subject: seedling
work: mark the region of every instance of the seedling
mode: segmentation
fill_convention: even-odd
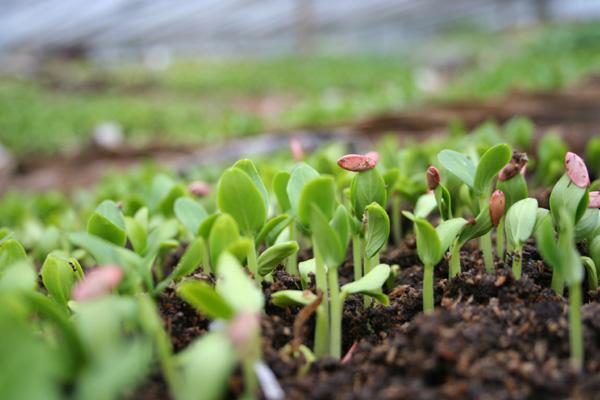
[[[467,225],[467,221],[462,218],[455,218],[444,221],[435,228],[424,218],[418,217],[406,211],[402,213],[413,222],[415,230],[417,243],[417,253],[421,261],[424,265],[423,286],[423,311],[427,313],[432,312],[434,308],[433,283],[434,268],[442,259],[451,244],[457,240],[461,231]]]
[[[511,152],[509,146],[505,144],[500,144],[490,148],[484,153],[476,166],[471,160],[462,154],[451,150],[444,150],[438,154],[438,160],[447,170],[461,180],[472,192],[473,196],[478,202],[480,212],[486,207],[490,199],[493,181],[496,176],[510,160],[511,156]],[[493,272],[494,268],[492,250],[491,233],[488,231],[480,236],[480,246],[484,256],[486,271]]]
[[[516,279],[520,279],[522,268],[522,260],[523,244],[532,236],[536,224],[538,204],[536,199],[527,198],[518,201],[509,209],[506,218],[506,222],[507,238],[513,250],[512,272]]]

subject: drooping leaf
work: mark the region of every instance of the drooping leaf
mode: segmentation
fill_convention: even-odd
[[[287,189],[291,176],[290,172],[284,171],[280,171],[274,175],[273,179],[272,188],[275,195],[277,199],[281,211],[286,212],[291,209],[291,204]]]
[[[377,203],[374,202],[365,208],[367,228],[365,235],[365,250],[367,257],[371,258],[376,255],[387,242],[390,234],[390,223],[388,213]]]
[[[217,266],[217,262],[220,256],[227,248],[229,246],[240,238],[238,227],[235,220],[228,214],[220,214],[213,224],[212,228],[209,235],[208,243],[210,255],[211,265],[213,269]]]
[[[328,176],[319,176],[304,184],[297,205],[298,216],[301,223],[306,226],[310,226],[310,221],[313,208],[318,208],[328,222],[332,217],[336,206],[335,187],[333,178]]]
[[[59,304],[66,306],[71,297],[71,292],[73,287],[77,281],[83,278],[83,270],[76,259],[66,257],[55,251],[49,254],[43,264],[41,270],[42,281],[51,297]]]
[[[530,238],[534,232],[537,216],[537,212],[538,204],[536,199],[531,198],[528,198],[517,201],[508,211],[505,222],[508,240],[512,243],[513,246],[520,246]]]
[[[217,400],[223,398],[227,387],[227,382],[236,365],[236,353],[231,343],[222,332],[210,332],[195,341],[183,351],[177,355],[177,364],[182,374],[182,385],[177,391],[181,400]]]
[[[216,274],[217,276],[216,290],[235,311],[237,313],[248,311],[257,313],[262,311],[264,304],[263,291],[256,287],[255,282],[247,275],[242,266],[236,258],[225,251],[220,257],[218,261]]]
[[[458,178],[469,187],[473,188],[474,186],[476,172],[476,168],[472,161],[464,155],[452,150],[442,150],[437,157],[442,166],[452,174]]]
[[[179,197],[174,204],[174,209],[175,215],[180,222],[185,226],[189,233],[195,236],[199,233],[199,230],[202,223],[208,216],[208,214],[202,205],[193,199],[186,197]]]
[[[220,296],[211,285],[203,281],[195,280],[188,280],[181,283],[177,288],[178,295],[204,315],[212,319],[219,319],[228,320],[232,318],[235,314],[232,308],[221,295]]]
[[[493,180],[506,164],[510,161],[512,154],[510,147],[506,144],[499,144],[490,148],[482,155],[476,168],[473,184],[472,186],[476,193],[481,194],[487,193],[491,191],[491,187]]]
[[[125,222],[124,218],[119,208],[116,203],[110,200],[105,200],[98,206],[90,218],[87,225],[87,230],[89,233],[111,242],[119,246],[124,246],[127,239]]]
[[[255,236],[264,224],[267,216],[267,208],[264,202],[263,194],[251,177],[243,170],[239,168],[228,168],[222,175],[218,185],[217,196],[217,203],[219,208],[222,212],[230,214],[234,218],[243,234],[250,236]]]
[[[271,296],[271,300],[273,304],[279,307],[287,307],[293,305],[305,306],[311,303],[317,299],[316,295],[310,291],[306,290],[283,290],[273,293]]]
[[[371,169],[355,175],[352,181],[350,191],[351,201],[354,214],[357,219],[362,219],[366,207],[373,202],[379,203],[382,207],[386,207],[387,196],[387,192],[385,183],[381,175],[377,169]]]
[[[345,255],[345,247],[342,243],[337,233],[317,206],[313,204],[313,209],[310,218],[310,226],[314,240],[313,247],[317,247],[329,269],[330,268],[337,268],[344,261]]]
[[[435,229],[439,238],[442,252],[446,252],[450,246],[457,238],[462,229],[466,226],[467,222],[464,218],[454,218],[441,222]]]
[[[258,271],[261,276],[265,276],[273,271],[275,267],[285,260],[288,257],[296,253],[299,248],[297,242],[293,241],[289,241],[285,242],[279,243],[268,248],[262,253],[260,255],[257,260],[258,264]]]
[[[300,163],[292,169],[287,186],[287,193],[291,206],[291,208],[296,215],[298,211],[301,193],[305,185],[310,181],[320,176],[319,174],[315,169],[304,163]]]

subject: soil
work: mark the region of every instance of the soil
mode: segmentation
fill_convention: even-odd
[[[398,247],[390,246],[382,255],[382,262],[400,265],[393,287],[385,289],[391,299],[388,307],[378,304],[364,310],[361,297],[351,296],[345,304],[343,322],[343,354],[352,353],[342,362],[327,358],[313,362],[308,371],[303,371],[304,359],[291,356],[288,346],[294,338],[293,325],[299,308],[278,308],[268,301],[262,321],[264,359],[275,373],[288,399],[527,399],[600,398],[600,306],[597,292],[585,291],[583,311],[586,359],[583,371],[579,373],[570,366],[567,312],[569,301],[550,290],[551,274],[532,245],[525,245],[522,280],[512,278],[509,259],[506,263],[497,260],[495,274],[485,274],[481,253],[474,247],[467,246],[461,254],[463,271],[456,279],[447,280],[448,267],[445,260],[435,268],[435,312],[423,315],[421,299],[422,268],[414,249],[414,241],[409,238]],[[176,296],[171,287],[159,299],[160,311],[176,352],[182,350],[192,341],[206,332],[209,322]],[[168,399],[168,393],[160,374],[156,371],[132,398],[147,399]],[[266,299],[275,291],[300,288],[299,279],[278,268],[274,275],[274,283],[263,283]],[[229,397],[236,398],[242,391],[240,375],[236,374],[230,380]],[[352,279],[352,262],[348,259],[340,269],[340,284]],[[314,324],[311,317],[304,329],[303,343],[311,347]],[[196,274],[197,279],[206,279],[206,275]]]

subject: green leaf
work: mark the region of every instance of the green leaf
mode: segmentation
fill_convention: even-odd
[[[204,281],[194,280],[188,280],[181,283],[177,288],[178,295],[195,308],[202,314],[212,319],[218,319],[229,320],[235,315],[234,311],[221,295],[219,295],[213,287]]]
[[[166,175],[157,175],[152,182],[152,187],[151,191],[152,195],[152,199],[151,204],[154,205],[152,209],[158,211],[167,217],[171,217],[173,214],[174,203],[178,198],[186,195],[186,188],[181,184],[176,183],[172,178]]]
[[[201,265],[207,258],[206,250],[207,251],[205,240],[201,237],[199,237],[189,244],[179,262],[171,274],[171,280],[174,280],[190,274],[195,271],[197,267]]]
[[[220,214],[219,216],[213,224],[209,235],[208,244],[210,255],[211,264],[214,272],[214,269],[217,265],[218,260],[221,254],[226,250],[228,246],[237,241],[240,237],[238,227],[235,220],[228,214]]]
[[[283,290],[273,293],[271,296],[271,300],[273,304],[279,307],[286,307],[296,305],[305,306],[313,302],[317,299],[316,295],[310,291],[306,290]]]
[[[560,257],[560,263],[566,285],[579,284],[583,279],[583,266],[581,262],[581,258],[575,246],[574,235],[574,224],[570,214],[567,210],[561,209],[559,213],[560,222],[559,226],[558,245]]]
[[[437,203],[436,199],[435,194],[431,193],[427,193],[420,196],[417,201],[415,206],[414,213],[416,217],[422,218],[426,218],[436,207]]]
[[[135,252],[142,255],[147,246],[148,233],[144,227],[137,219],[130,217],[125,217],[125,222],[127,235],[130,241]]]
[[[442,252],[445,253],[453,242],[456,240],[459,234],[466,225],[467,221],[462,218],[454,218],[441,222],[435,229],[439,238]]]
[[[177,218],[194,237],[198,234],[201,224],[208,216],[208,214],[202,205],[193,199],[186,197],[179,197],[174,204],[174,211]]]
[[[252,248],[253,244],[251,240],[245,237],[240,237],[240,238],[227,246],[225,250],[230,253],[237,258],[240,263],[243,263],[247,257],[249,253]]]
[[[537,214],[538,204],[536,199],[530,198],[526,198],[515,203],[508,211],[505,221],[507,237],[513,246],[519,247],[531,237],[534,231],[537,218]]]
[[[527,183],[524,176],[519,173],[511,178],[505,181],[497,181],[497,189],[501,190],[505,194],[505,198],[506,206],[505,210],[507,210],[515,203],[520,200],[524,199],[528,197],[528,190]]]
[[[340,239],[342,246],[347,246],[351,236],[351,228],[350,223],[351,217],[347,209],[343,205],[339,205],[336,210],[331,221],[331,225],[338,235]]]
[[[473,188],[475,180],[476,170],[475,166],[471,160],[462,154],[452,150],[442,150],[437,157],[442,166],[452,174],[458,178],[469,187]]]
[[[328,222],[332,217],[336,206],[335,187],[333,178],[329,176],[319,176],[306,183],[305,183],[300,195],[297,207],[298,215],[300,222],[306,226],[310,226],[310,222],[312,211],[316,207]]]
[[[589,245],[589,254],[594,261],[595,264],[598,269],[598,274],[600,277],[600,235],[594,238]]]
[[[582,256],[581,261],[586,270],[586,274],[588,279],[588,285],[590,290],[597,290],[598,286],[598,277],[596,265],[592,259],[588,257]]]
[[[264,224],[267,216],[267,207],[265,206],[263,194],[252,179],[246,172],[239,168],[230,168],[223,173],[219,182],[217,196],[217,203],[219,208],[222,212],[230,214],[234,218],[242,232],[246,235],[254,237]]]
[[[540,220],[538,227],[535,233],[537,248],[544,261],[553,268],[560,268],[560,264],[561,256],[558,248],[556,234],[551,216],[548,214]]]
[[[78,232],[69,235],[70,241],[75,245],[84,249],[93,256],[97,263],[101,265],[106,264],[112,264],[120,266],[130,273],[139,273],[142,263],[142,258],[138,255],[129,250],[118,246],[113,243],[86,232]]]
[[[365,250],[367,257],[371,258],[376,255],[387,242],[390,234],[390,222],[386,211],[379,204],[374,202],[365,208],[367,228],[365,235]]]
[[[476,193],[483,194],[490,192],[493,180],[506,164],[510,161],[512,154],[510,147],[505,144],[498,144],[487,150],[480,159],[475,172],[474,181],[472,186]]]
[[[356,218],[362,219],[366,207],[374,201],[383,207],[385,207],[387,203],[387,194],[385,182],[382,177],[376,169],[373,169],[358,173],[353,178],[350,190],[350,194],[353,211]]]
[[[20,243],[13,239],[6,239],[6,238],[0,241],[0,275],[10,266],[17,263],[22,262],[28,261],[26,253],[23,247]]]
[[[594,209],[588,208],[585,212],[583,216],[575,226],[575,239],[577,243],[583,240],[587,239],[589,240],[593,238],[594,234],[600,226],[600,209]]]
[[[274,175],[273,179],[272,188],[274,193],[276,197],[280,208],[282,212],[286,212],[291,209],[291,204],[287,189],[291,176],[290,172],[284,171],[280,171]]]
[[[116,203],[110,200],[105,200],[98,206],[90,218],[87,225],[87,230],[89,233],[111,242],[119,246],[124,246],[127,238],[125,222],[124,218]]]
[[[450,193],[446,187],[440,183],[434,191],[434,194],[440,215],[443,220],[447,220],[452,218],[452,202]]]
[[[581,188],[572,183],[566,172],[559,180],[554,187],[551,193],[549,201],[550,207],[550,211],[555,222],[558,225],[560,209],[563,209],[568,212],[572,220],[576,223],[581,219],[587,207],[589,201],[588,190],[587,188]]]
[[[316,274],[316,269],[315,258],[310,259],[306,260],[299,263],[298,266],[299,271],[301,280],[301,284],[303,288],[308,288],[310,283],[310,278],[309,274]],[[599,257],[600,255],[600,246],[598,246],[599,250]]]
[[[427,265],[435,265],[440,261],[443,256],[443,251],[441,247],[442,246],[440,240],[436,231],[430,223],[425,219],[416,217],[409,212],[403,211],[403,215],[412,221],[413,221],[416,236],[417,246],[417,254],[422,262]]]
[[[198,231],[198,235],[203,237],[204,239],[208,240],[212,227],[214,223],[218,218],[221,214],[219,213],[215,213],[217,214],[212,214],[205,219],[201,224]]]
[[[276,237],[292,222],[292,218],[286,214],[282,214],[274,217],[267,221],[267,222],[262,228],[256,237],[256,243],[257,245],[267,240],[268,237]]]
[[[392,168],[385,171],[382,176],[386,186],[387,193],[387,197],[389,198],[394,190],[396,184],[400,177],[401,173],[399,168]]]
[[[248,159],[243,159],[236,162],[233,167],[241,170],[245,172],[251,178],[255,185],[259,190],[261,194],[263,199],[264,207],[267,211],[269,203],[268,193],[264,184],[260,176],[256,167],[252,161]]]
[[[489,232],[493,227],[489,210],[489,206],[485,205],[476,218],[474,224],[468,223],[461,232],[459,239],[459,247],[461,247],[470,240],[480,237],[485,234]]]
[[[76,259],[65,257],[55,251],[47,256],[41,268],[41,275],[43,283],[51,297],[58,303],[66,307],[71,297],[71,292],[73,287],[77,281],[83,278],[83,272],[79,264]]]
[[[363,277],[356,281],[347,284],[341,287],[342,291],[348,294],[358,294],[374,292],[380,289],[386,281],[390,273],[390,267],[386,264],[379,264]]]
[[[299,249],[298,244],[294,241],[288,241],[286,242],[278,243],[266,249],[257,259],[258,265],[258,271],[261,276],[265,276],[273,271],[275,267],[288,257],[296,253]]]
[[[330,224],[317,205],[313,204],[313,209],[310,220],[310,225],[313,237],[316,242],[313,242],[313,246],[316,246],[321,254],[328,268],[338,268],[344,260],[345,256],[345,249],[336,231]]]
[[[256,287],[254,282],[245,272],[242,266],[234,256],[226,252],[220,256],[218,263],[216,290],[237,313],[244,312],[261,312],[264,305],[263,291]]]
[[[177,363],[182,375],[182,387],[177,390],[180,400],[217,400],[223,398],[226,392],[228,379],[233,372],[237,362],[235,350],[231,343],[222,332],[210,332],[195,341],[183,351],[177,355]]]
[[[304,163],[300,163],[292,169],[287,186],[287,193],[291,206],[291,208],[296,215],[298,211],[301,194],[306,184],[316,178],[320,176],[318,172],[308,165]]]

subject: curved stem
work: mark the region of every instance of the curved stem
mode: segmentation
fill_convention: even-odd
[[[449,268],[449,279],[456,277],[461,271],[461,265],[460,252],[461,248],[458,240],[455,240],[451,247],[450,251]]]
[[[320,253],[317,241],[313,237],[313,247],[316,270],[316,285],[317,289],[322,291],[323,295],[323,299],[321,304],[323,308],[323,312],[317,313],[316,322],[314,352],[316,357],[321,357],[327,354],[329,342],[329,297],[327,281],[327,276],[324,262]]]
[[[582,297],[580,283],[576,283],[569,286],[569,332],[571,361],[573,365],[578,371],[582,369],[584,356],[583,347],[583,336],[581,314]]]
[[[434,307],[433,284],[433,273],[434,265],[424,265],[423,288],[423,310],[425,313],[429,313],[433,311]]]
[[[328,277],[328,283],[330,291],[330,319],[331,323],[330,328],[330,344],[329,351],[331,356],[339,360],[341,357],[342,331],[342,303],[340,299],[337,268],[330,268],[327,273]]]

